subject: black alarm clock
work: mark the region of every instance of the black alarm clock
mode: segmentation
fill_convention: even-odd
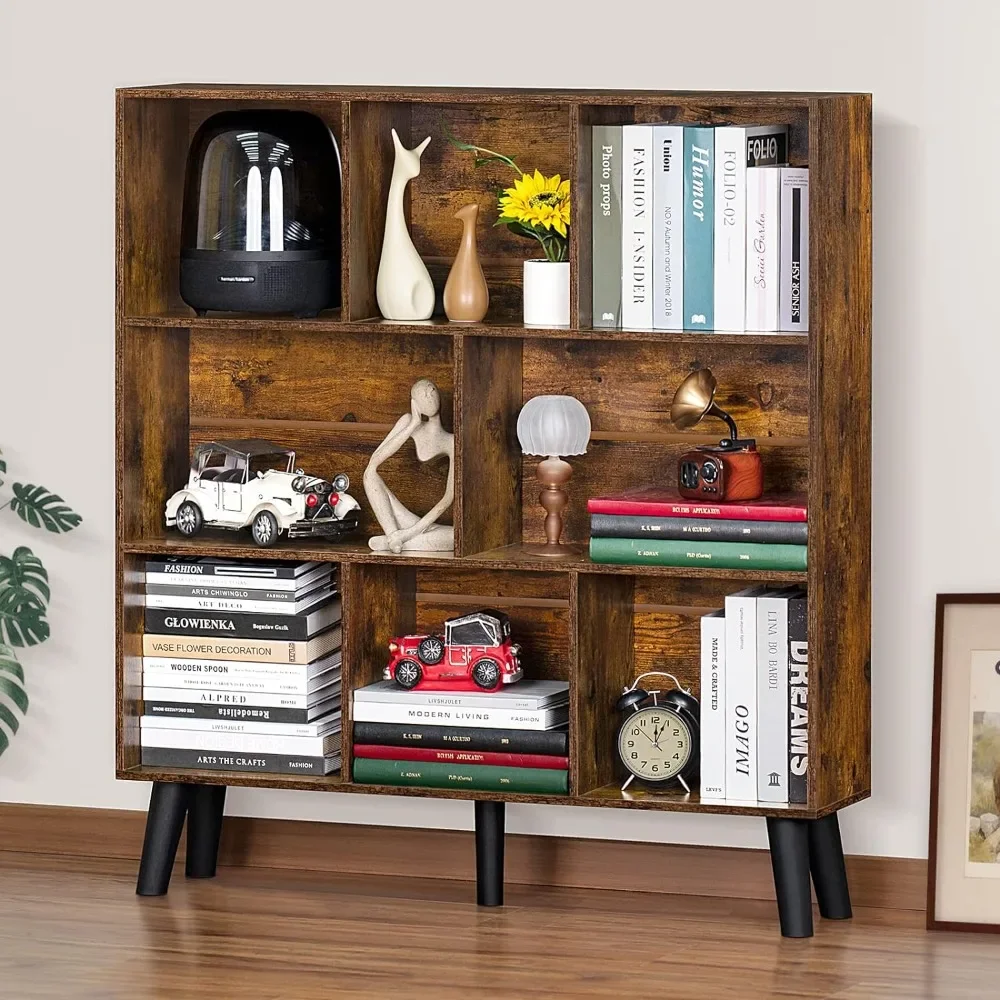
[[[630,687],[625,688],[616,705],[616,710],[626,714],[617,737],[618,754],[629,775],[623,786],[622,791],[635,779],[654,784],[679,783],[687,793],[699,769],[700,706],[696,698],[671,674],[658,671],[650,671],[639,676]],[[676,687],[666,691],[646,691],[638,683],[650,675],[669,677]]]

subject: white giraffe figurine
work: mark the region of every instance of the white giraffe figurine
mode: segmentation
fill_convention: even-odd
[[[389,191],[384,236],[376,288],[378,306],[385,319],[396,321],[426,321],[434,310],[435,294],[431,278],[410,237],[404,214],[404,194],[407,183],[420,174],[420,158],[430,141],[430,135],[413,150],[404,149],[395,130],[391,129],[395,150],[395,160]]]

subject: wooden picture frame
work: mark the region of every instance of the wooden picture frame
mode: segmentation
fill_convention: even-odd
[[[974,741],[975,703],[983,704],[981,696],[983,667],[991,660],[997,676],[995,696],[996,713],[979,710],[983,715],[1000,714],[1000,594],[939,594],[936,601],[931,776],[929,821],[928,882],[926,926],[930,930],[1000,933],[1000,861],[996,862],[997,875],[973,874],[982,862],[970,856],[973,833],[970,822],[975,803]],[[965,803],[960,816],[954,811],[960,803]],[[984,921],[983,916],[994,917],[996,922]]]

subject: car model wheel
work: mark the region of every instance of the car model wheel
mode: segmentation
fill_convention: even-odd
[[[189,537],[198,533],[204,525],[204,517],[199,507],[193,501],[185,501],[179,507],[176,513],[176,528],[182,534]]]
[[[496,660],[484,657],[475,663],[472,672],[472,680],[480,687],[487,690],[493,690],[500,682],[500,665]]]
[[[424,664],[433,665],[438,663],[442,660],[444,653],[444,642],[439,636],[427,636],[419,643],[417,652],[419,658]]]
[[[400,686],[406,689],[413,689],[422,677],[422,670],[419,664],[414,660],[406,658],[398,661],[394,669],[394,679]]]
[[[270,547],[277,541],[279,534],[278,522],[274,515],[268,511],[264,510],[259,512],[254,518],[251,525],[251,533],[254,541],[260,547]]]

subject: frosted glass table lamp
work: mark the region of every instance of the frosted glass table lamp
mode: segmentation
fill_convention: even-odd
[[[536,554],[557,557],[573,554],[560,544],[563,522],[563,512],[570,501],[565,487],[572,475],[572,466],[560,456],[585,455],[591,432],[591,422],[585,406],[574,397],[565,395],[542,395],[531,398],[521,409],[517,423],[518,439],[524,455],[545,456],[536,466],[536,477],[542,488],[538,501],[546,513],[544,525],[547,542],[532,549]]]

